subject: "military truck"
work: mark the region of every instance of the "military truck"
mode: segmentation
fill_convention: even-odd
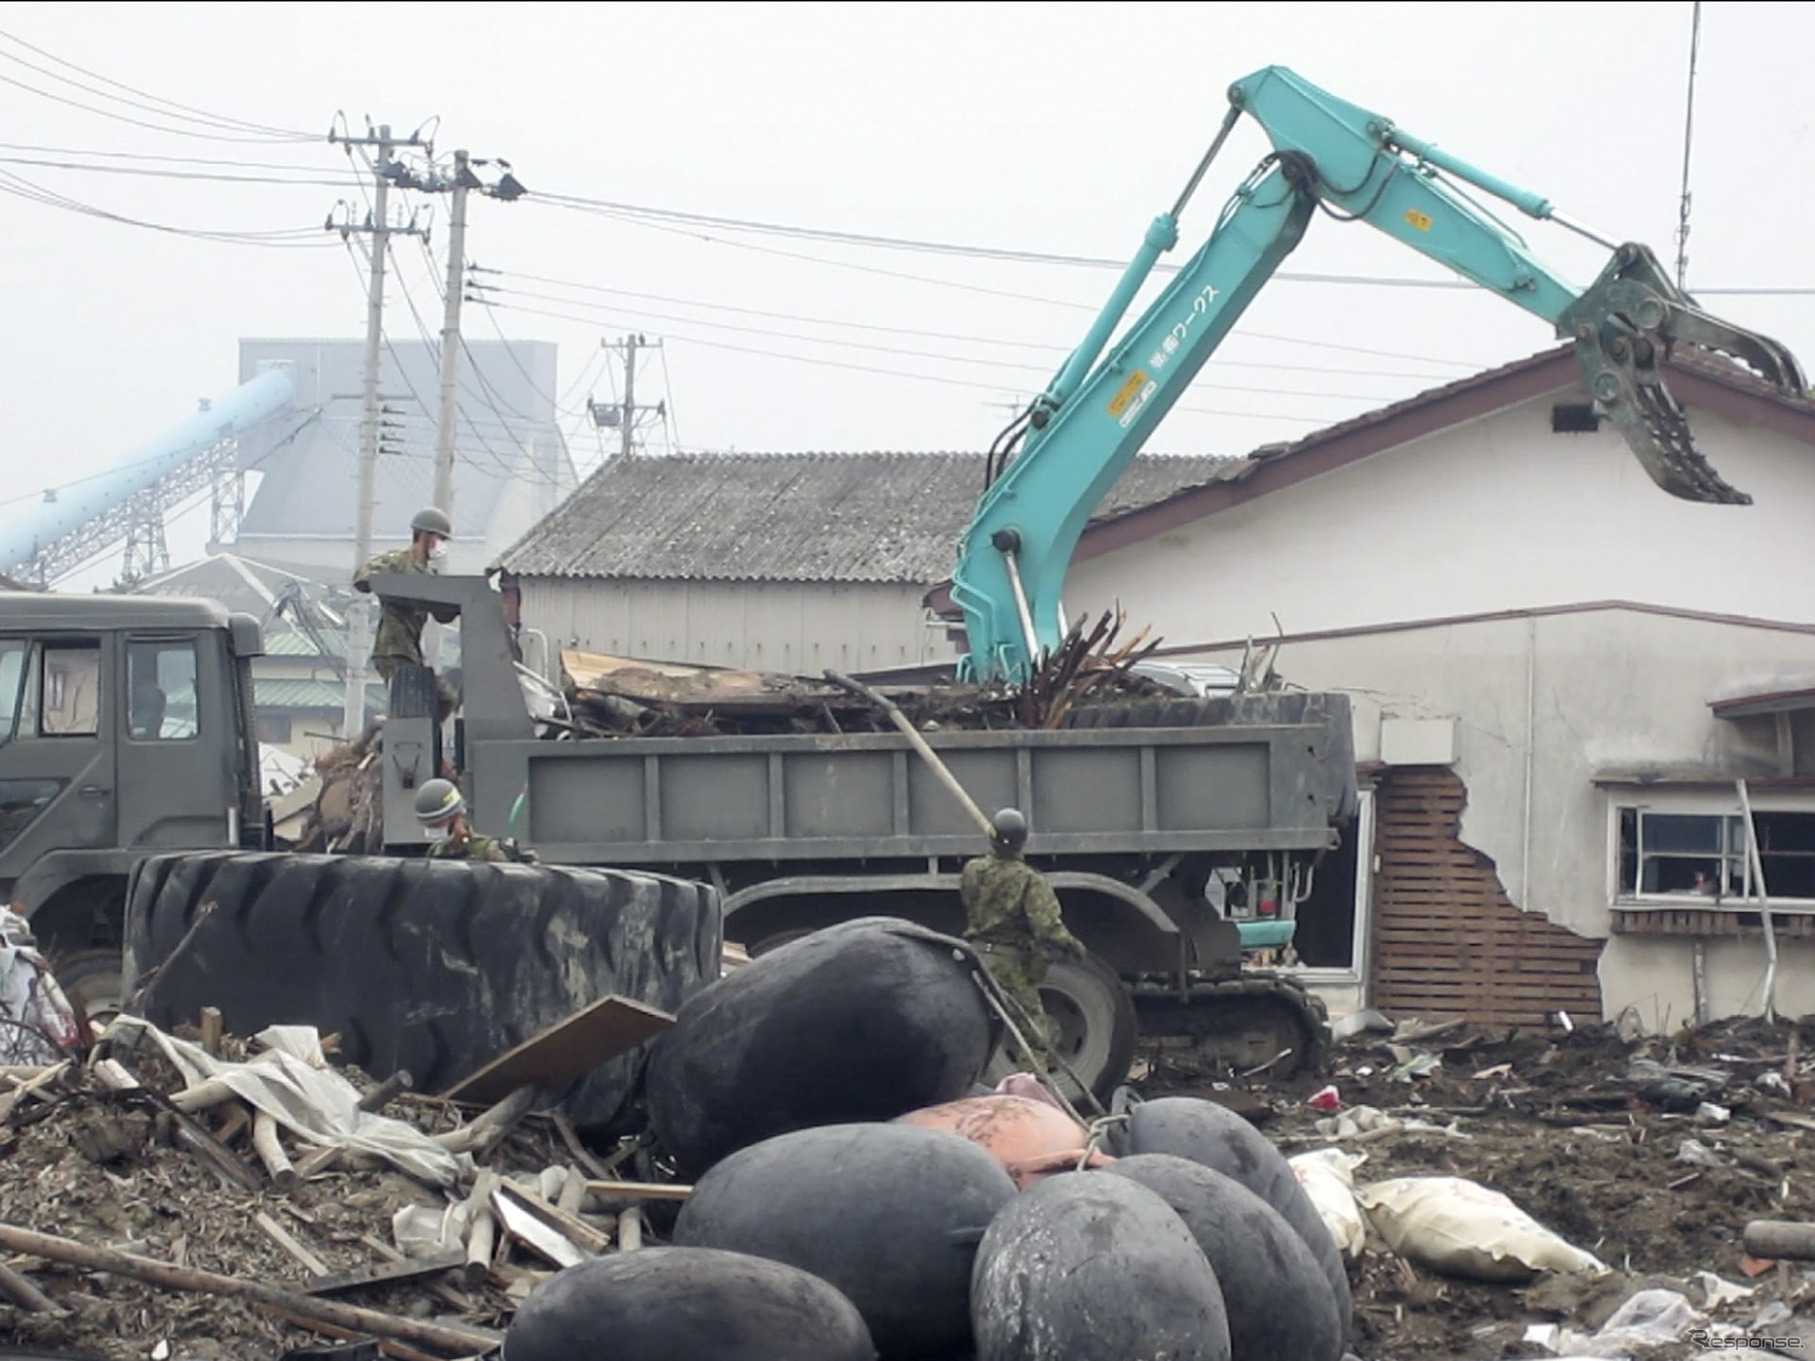
[[[1055,968],[1046,990],[1072,1061],[1091,1076],[1124,1070],[1140,1029],[1195,1035],[1231,1065],[1314,1062],[1323,1038],[1321,1006],[1288,976],[1242,970],[1238,928],[1212,909],[1203,891],[1215,869],[1272,863],[1284,888],[1336,841],[1355,801],[1347,706],[1342,696],[1262,695],[1081,711],[1078,726],[1058,731],[948,732],[931,740],[976,799],[1032,811],[1031,855],[1047,870],[1093,960]],[[464,708],[453,729],[480,828],[513,834],[552,863],[651,871],[713,885],[725,910],[725,936],[757,950],[849,916],[888,912],[951,931],[961,926],[956,873],[983,841],[898,734],[559,741],[532,717],[497,593],[485,578],[413,577],[375,581],[380,593],[450,606],[461,614]],[[123,903],[134,867],[173,851],[269,850],[271,838],[259,792],[249,662],[262,651],[257,622],[207,601],[14,593],[0,595],[0,886],[29,921],[67,988],[100,1013],[119,1002]],[[409,799],[443,759],[428,673],[408,668],[393,686],[385,743],[387,852],[413,856],[424,849]]]
[[[266,848],[270,840],[259,784],[250,661],[263,652],[258,621],[203,600],[0,592],[0,890],[29,922],[65,989],[96,1012],[115,1006],[120,990],[121,919],[128,877],[146,855],[179,850]]]

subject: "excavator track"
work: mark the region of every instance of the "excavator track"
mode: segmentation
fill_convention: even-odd
[[[1139,1053],[1155,1071],[1220,1080],[1241,1077],[1281,1080],[1323,1071],[1331,1042],[1326,1004],[1291,976],[1259,970],[1226,979],[1193,981],[1187,1001],[1174,990],[1136,988],[1135,999],[1140,1028]]]

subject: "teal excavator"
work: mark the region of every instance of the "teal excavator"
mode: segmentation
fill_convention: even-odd
[[[1711,351],[1738,361],[1779,389],[1801,394],[1806,384],[1794,358],[1779,343],[1706,315],[1667,276],[1647,246],[1616,243],[1560,213],[1548,200],[1480,170],[1381,117],[1331,95],[1276,65],[1233,84],[1222,126],[1172,209],[1158,217],[1085,337],[1041,394],[1003,431],[989,452],[990,484],[961,542],[950,595],[963,612],[969,647],[960,669],[969,680],[1021,680],[1066,634],[1059,595],[1074,548],[1095,507],[1290,252],[1319,208],[1337,220],[1363,221],[1556,326],[1559,337],[1572,341],[1597,410],[1620,430],[1653,480],[1671,495],[1707,503],[1746,504],[1751,499],[1727,484],[1695,449],[1685,415],[1663,381],[1663,361],[1676,345]],[[1209,239],[1106,355],[1104,349],[1160,257],[1178,243],[1180,215],[1244,112],[1258,121],[1275,147],[1228,201]],[[1532,218],[1557,223],[1613,250],[1612,258],[1588,288],[1574,287],[1532,256],[1519,236],[1467,196],[1457,181],[1504,201]]]

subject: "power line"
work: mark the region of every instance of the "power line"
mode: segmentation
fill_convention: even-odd
[[[182,227],[156,222],[106,210],[45,188],[10,171],[0,170],[0,191],[30,201],[86,216],[172,235],[234,244],[310,248],[333,244],[320,241],[318,233],[300,229],[285,229],[267,232],[240,232]]]
[[[628,313],[599,304],[578,302],[510,289],[497,289],[498,293],[596,310],[615,318],[611,324],[635,324],[630,318],[675,321],[730,333],[774,337],[808,344],[834,346],[841,350],[857,350],[1027,373],[1048,374],[1051,366],[1021,363],[1000,359],[988,359],[841,339],[836,340],[774,329],[675,317],[655,312]],[[1329,400],[1378,400],[1374,394],[1351,393],[1255,386],[1251,384],[1234,384],[1198,379],[1196,385],[1207,388],[1241,392],[1256,392]],[[1413,375],[1380,375],[1384,377],[1417,377]]]
[[[207,126],[244,133],[255,133],[261,136],[244,140],[278,140],[313,141],[313,134],[251,122],[217,114],[146,92],[70,62],[7,31],[0,30],[0,38],[26,49],[58,65],[137,97],[125,99],[29,62],[13,54],[0,52],[0,56],[48,78],[70,85],[85,92],[168,118],[185,119]]]
[[[990,384],[898,369],[864,365],[800,355],[784,354],[776,351],[666,332],[664,337],[706,347],[759,356],[767,359],[807,364],[865,373],[996,393],[1013,390],[1003,384]],[[1198,407],[1179,406],[1173,409],[1200,414],[1234,418],[1283,420],[1319,426],[1330,423],[1327,418],[1277,413],[1238,412]],[[501,303],[493,305],[510,311],[589,325],[597,324],[584,318],[546,310]]]
[[[567,281],[509,270],[475,268],[476,272],[545,284],[559,288],[786,321],[972,344],[984,344],[1063,355],[1070,353],[1071,347],[1046,343],[879,324],[737,306],[713,300],[705,301]],[[1444,375],[1392,372],[1376,369],[1345,369],[1314,365],[1218,358],[1218,366],[1300,371],[1347,376],[1418,377],[1440,378]],[[1431,357],[1416,361],[1467,368],[1462,362]]]

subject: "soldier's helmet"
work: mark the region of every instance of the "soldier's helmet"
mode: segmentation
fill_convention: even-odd
[[[434,826],[447,821],[464,809],[465,801],[459,790],[450,780],[435,778],[424,782],[414,798],[414,808],[419,821],[426,826]]]
[[[992,829],[991,840],[993,845],[1007,851],[1017,851],[1025,844],[1028,834],[1028,826],[1025,816],[1016,808],[1005,808],[998,811],[991,820]]]
[[[412,532],[431,532],[446,538],[452,538],[453,531],[450,518],[443,510],[433,506],[428,506],[418,511],[411,521]]]

